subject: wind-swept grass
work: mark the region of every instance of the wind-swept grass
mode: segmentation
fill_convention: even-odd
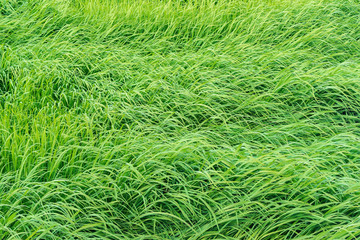
[[[291,1],[261,0],[134,0],[0,0],[0,239],[195,239],[360,239],[360,3],[356,0]]]

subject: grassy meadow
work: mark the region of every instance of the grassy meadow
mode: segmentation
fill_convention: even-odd
[[[0,0],[0,240],[51,240],[190,239],[315,240],[360,239],[360,2],[355,0],[98,0]]]

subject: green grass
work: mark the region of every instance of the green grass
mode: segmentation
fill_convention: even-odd
[[[309,239],[360,239],[360,2],[356,0],[284,0],[134,0],[0,0],[0,240],[31,239],[100,239],[104,240],[127,239]]]

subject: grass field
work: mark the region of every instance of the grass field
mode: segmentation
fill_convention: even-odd
[[[356,0],[187,0],[0,0],[0,240],[99,239],[103,240],[130,239],[302,239],[360,239],[360,2]]]

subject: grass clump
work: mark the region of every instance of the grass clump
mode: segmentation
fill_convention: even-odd
[[[0,239],[287,239],[360,239],[360,175],[360,122],[359,118],[360,102],[360,6],[356,0],[293,1],[185,0],[130,1],[120,0],[1,0],[0,5]]]

